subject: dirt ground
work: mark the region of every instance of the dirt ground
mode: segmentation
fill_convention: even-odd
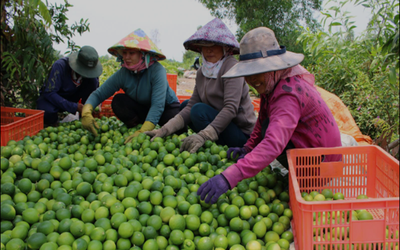
[[[177,82],[177,95],[181,95],[188,96],[192,95],[195,83],[195,79],[190,79],[182,77],[178,77]],[[252,94],[250,96],[252,100],[257,99],[259,98],[257,97]]]
[[[190,79],[182,77],[179,77],[177,81],[177,95],[190,96],[192,95],[195,83],[195,79]]]

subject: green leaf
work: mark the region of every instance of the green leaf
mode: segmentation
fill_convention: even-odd
[[[342,23],[338,22],[334,22],[329,25],[331,26],[342,26]]]
[[[349,30],[350,31],[358,27],[355,25],[354,25],[350,27]]]
[[[41,15],[48,25],[51,25],[52,24],[52,20],[48,9],[46,5],[41,1],[39,3],[39,10]]]
[[[391,85],[395,85],[397,82],[396,72],[396,68],[395,67],[391,67],[389,73],[389,81]]]
[[[35,8],[38,6],[40,0],[30,0],[31,6]]]
[[[28,69],[28,74],[31,74],[31,72],[36,60],[34,59],[36,58],[32,57],[29,64]]]

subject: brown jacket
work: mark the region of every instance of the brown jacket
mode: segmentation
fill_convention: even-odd
[[[256,122],[256,118],[251,100],[249,94],[249,88],[243,77],[226,79],[220,77],[238,62],[233,56],[228,56],[221,68],[216,79],[207,78],[202,73],[201,67],[197,72],[196,81],[193,94],[187,105],[180,113],[187,125],[190,121],[190,111],[192,106],[197,103],[200,102],[204,103],[219,111],[219,113],[210,125],[212,125],[219,135],[232,122],[238,126],[244,133],[251,134]]]

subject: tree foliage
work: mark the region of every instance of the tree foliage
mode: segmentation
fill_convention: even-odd
[[[201,58],[201,55],[199,53],[189,50],[188,50],[184,53],[183,58],[183,62],[184,68],[189,70],[195,61],[196,58],[199,57]]]
[[[191,67],[195,61],[195,60],[199,56],[201,61],[201,57],[199,53],[190,50],[186,50],[184,54],[183,53],[183,58],[182,63],[183,61],[183,67],[188,70],[192,69],[191,68]],[[202,29],[202,25],[199,25],[197,28],[198,31],[201,27]]]
[[[369,0],[357,1],[348,0],[340,2],[332,1],[332,7],[323,12],[324,16],[323,23],[329,26],[328,32],[321,31],[315,32],[305,28],[298,41],[303,44],[306,55],[314,63],[307,68],[315,75],[318,85],[338,95],[348,107],[361,130],[365,134],[370,135],[373,139],[386,138],[387,142],[398,139],[399,134],[399,0]],[[356,26],[349,13],[343,11],[343,4],[352,3],[363,6],[371,11],[372,17],[369,22],[367,28],[362,35],[355,37],[353,31]]]
[[[68,19],[66,14],[71,5],[65,0],[65,4],[46,5],[42,0],[20,0],[14,1],[6,0],[1,2],[1,9],[2,13],[1,24],[1,93],[5,96],[5,106],[35,108],[40,88],[50,70],[53,63],[61,56],[53,47],[53,42],[57,43],[64,42],[65,38],[68,43],[69,53],[80,48],[71,40],[77,31],[80,34],[89,30],[88,20],[81,19],[80,23],[76,23],[70,26],[66,23]]]
[[[100,87],[111,75],[112,75],[116,72],[121,68],[121,63],[116,61],[116,57],[108,55],[104,55],[106,56],[100,56],[99,61],[102,65],[103,69],[102,73],[99,78]]]
[[[301,46],[296,45],[296,39],[299,34],[299,30],[298,26],[303,25],[309,26],[312,31],[319,26],[318,22],[313,18],[313,12],[321,9],[322,0],[289,0],[285,1],[263,0],[198,0],[205,6],[211,10],[211,14],[217,17],[230,19],[235,21],[238,26],[237,35],[239,42],[245,33],[257,27],[264,26],[273,30],[280,44],[284,45],[292,51],[298,52],[302,52]]]

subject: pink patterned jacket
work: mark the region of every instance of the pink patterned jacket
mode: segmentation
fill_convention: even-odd
[[[222,173],[230,183],[231,188],[235,187],[241,180],[248,178],[253,177],[268,165],[281,154],[288,143],[290,139],[296,148],[333,147],[341,146],[340,132],[333,116],[329,109],[314,86],[306,82],[300,75],[280,80],[271,95],[261,95],[261,106],[258,119],[251,135],[245,146],[252,150],[245,157],[229,167]],[[263,139],[261,135],[261,125],[268,116],[270,120]],[[334,156],[327,155],[324,161],[335,161]]]

